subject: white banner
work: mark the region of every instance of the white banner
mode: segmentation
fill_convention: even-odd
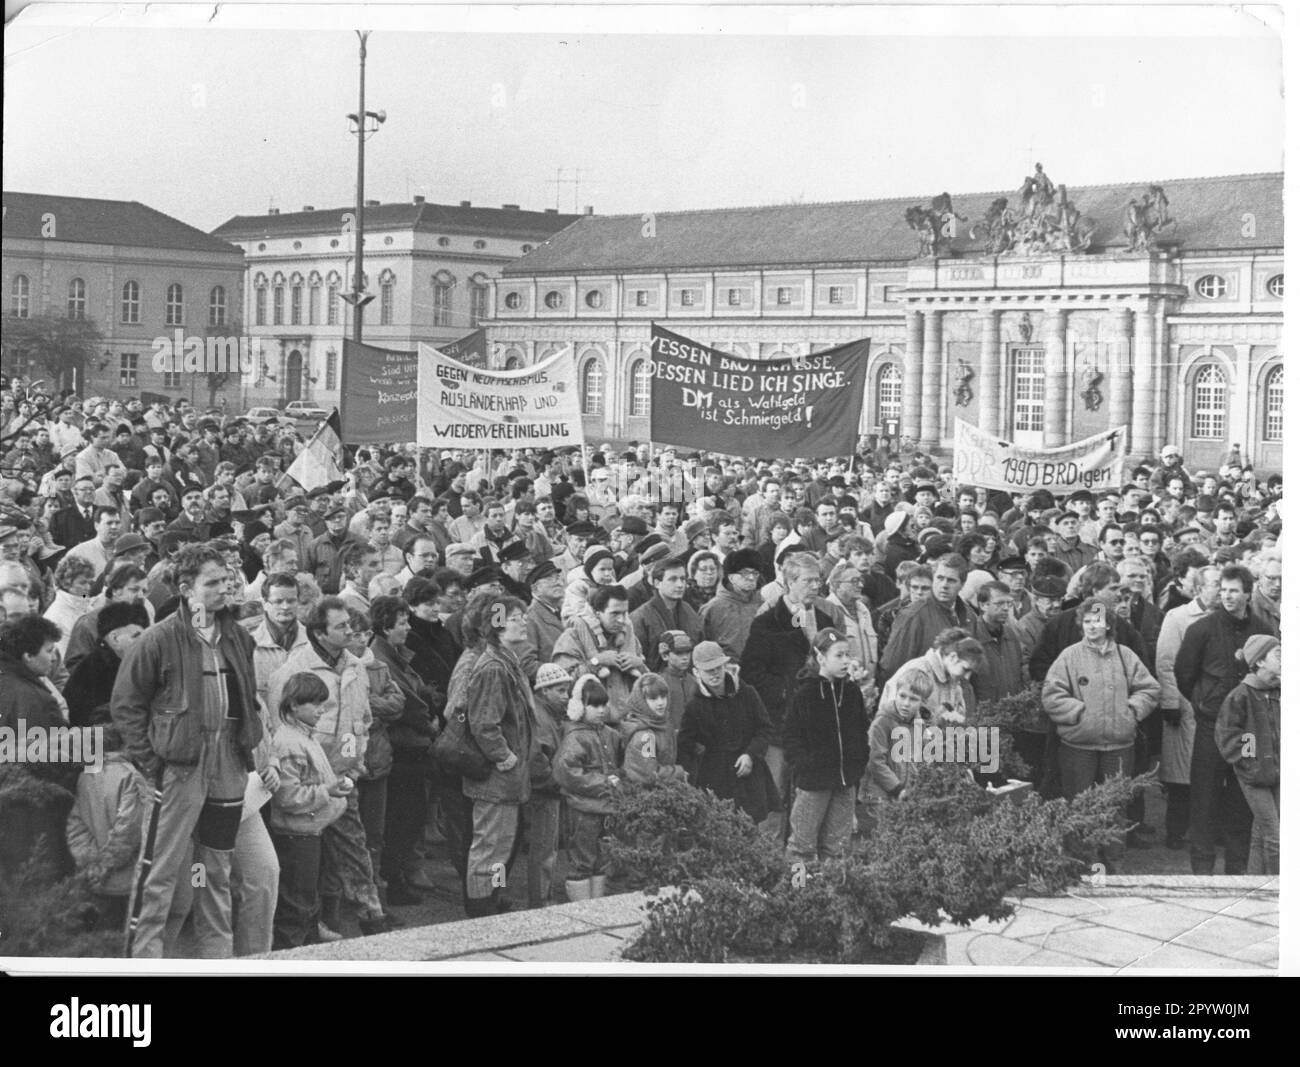
[[[1053,493],[1068,493],[1080,489],[1095,490],[1121,487],[1123,483],[1123,461],[1127,446],[1127,426],[1112,430],[1057,448],[1033,449],[1009,443],[957,418],[955,422],[953,467],[955,483],[1007,491],[1014,493],[1045,489]]]
[[[539,364],[517,370],[495,371],[466,366],[426,343],[419,344],[417,442],[422,447],[502,448],[511,446],[546,448],[581,446],[584,441],[572,348],[567,347]]]

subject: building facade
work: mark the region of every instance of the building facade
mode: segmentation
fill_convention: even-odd
[[[523,211],[517,204],[488,209],[463,201],[457,206],[433,204],[416,195],[410,203],[367,202],[365,214],[365,289],[373,298],[364,310],[363,335],[367,343],[399,350],[413,350],[420,341],[436,345],[463,337],[490,316],[492,282],[503,268],[579,218],[554,211]],[[249,386],[249,403],[276,405],[303,398],[330,408],[338,402],[342,340],[352,334],[352,306],[342,298],[353,289],[354,207],[320,210],[308,205],[298,212],[235,217],[218,227],[213,234],[242,248],[248,264],[243,290],[249,335],[259,340],[262,354]]]
[[[81,395],[132,396],[150,394],[208,405],[213,393],[207,371],[187,372],[168,362],[155,367],[159,339],[194,338],[224,342],[238,338],[243,318],[244,254],[235,246],[139,203],[36,194],[4,192],[3,270],[7,320],[24,319],[47,314],[95,323],[103,337],[75,384]],[[8,342],[5,347],[5,372],[50,379],[51,370]]]
[[[1179,443],[1190,467],[1218,467],[1234,444],[1263,471],[1280,469],[1282,410],[1282,174],[1266,174],[1069,189],[1052,184],[1040,170],[1015,195],[975,194],[922,201],[889,200],[585,218],[503,271],[495,287],[489,337],[491,356],[500,366],[527,365],[573,344],[589,438],[648,438],[650,321],[732,354],[760,360],[802,355],[866,336],[871,342],[861,430],[901,434],[934,451],[950,448],[956,417],[1028,446],[1054,446],[1124,424],[1134,455],[1151,455],[1167,442]]]

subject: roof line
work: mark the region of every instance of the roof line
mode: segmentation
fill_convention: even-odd
[[[922,196],[899,196],[845,200],[785,202],[660,211],[652,212],[657,216],[679,216],[762,210],[786,207],[796,208],[899,203],[912,204],[928,200],[937,194],[930,193]],[[1158,185],[1169,187],[1185,183],[1224,180],[1240,180],[1282,177],[1285,171],[1271,171],[1165,179],[1147,179],[1093,183],[1086,185],[1068,185],[1071,191],[1107,189],[1125,185],[1137,186]],[[995,197],[1008,193],[1006,189],[988,191],[951,194],[960,199]],[[576,217],[606,220],[617,220],[643,217],[641,212],[620,213]]]

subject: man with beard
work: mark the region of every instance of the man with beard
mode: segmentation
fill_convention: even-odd
[[[192,486],[185,490],[181,499],[183,513],[169,524],[167,529],[187,533],[195,542],[204,542],[211,538],[210,529],[211,525],[206,516],[206,505],[201,488]]]

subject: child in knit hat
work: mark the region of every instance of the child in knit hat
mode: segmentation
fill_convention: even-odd
[[[622,769],[624,777],[631,783],[644,784],[656,779],[667,781],[687,779],[686,770],[676,762],[676,730],[669,716],[669,685],[659,674],[647,673],[637,679],[629,699],[624,719],[619,725],[624,747]]]
[[[566,835],[568,863],[566,892],[570,901],[604,896],[610,858],[602,841],[607,816],[613,813],[615,798],[622,787],[618,756],[619,739],[616,731],[606,724],[610,709],[609,693],[594,674],[583,674],[574,684],[568,704],[561,743],[554,764],[554,778],[565,798],[568,818]]]
[[[1216,724],[1215,737],[1223,758],[1233,767],[1243,794],[1254,816],[1248,873],[1278,874],[1280,858],[1280,697],[1281,651],[1280,641],[1270,635],[1255,634],[1248,638],[1237,655],[1245,664],[1249,673],[1227,696],[1221,706]]]
[[[527,877],[529,907],[543,907],[550,901],[554,870],[558,852],[559,824],[562,807],[562,794],[554,778],[553,756],[557,752],[560,733],[565,722],[571,682],[568,673],[556,663],[544,663],[539,666],[534,683],[534,691],[537,710],[537,734],[541,742],[530,762],[531,796],[524,809],[528,855]]]

